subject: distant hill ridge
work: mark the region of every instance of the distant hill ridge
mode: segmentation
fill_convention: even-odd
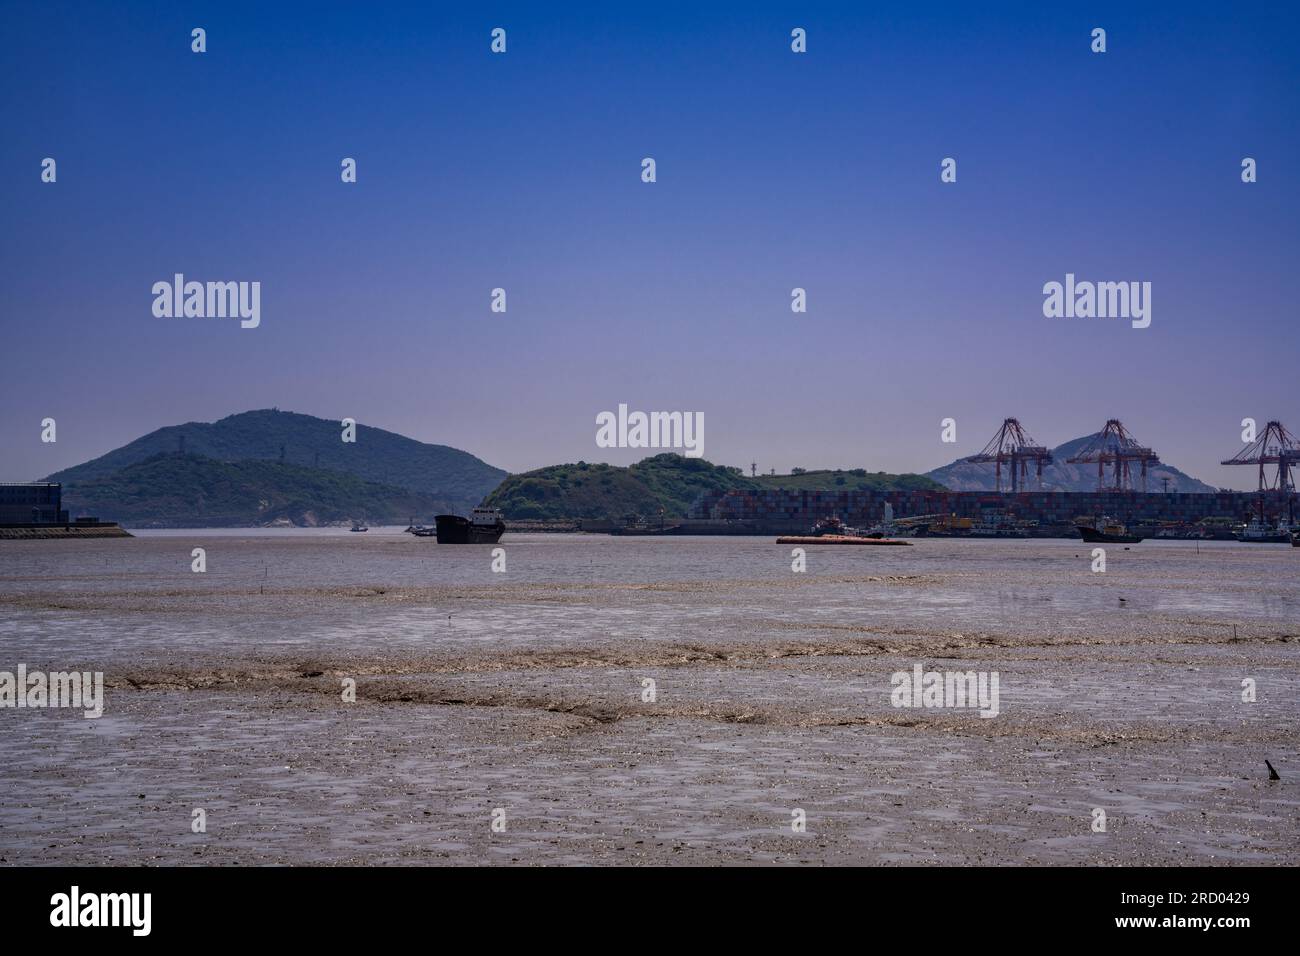
[[[1098,489],[1096,464],[1068,464],[1067,460],[1095,438],[1094,434],[1068,441],[1051,450],[1054,461],[1043,469],[1042,488],[1046,491],[1090,492]],[[978,464],[959,459],[949,464],[929,471],[926,475],[954,491],[992,491],[995,487],[995,466],[991,464]],[[1159,463],[1148,466],[1147,490],[1155,492],[1166,490],[1162,478],[1169,478],[1168,487],[1169,492],[1212,493],[1218,489],[1188,475],[1172,465]],[[1031,466],[1029,490],[1034,488],[1035,475]],[[1003,480],[1004,490],[1008,487],[1009,477],[1004,468]]]
[[[481,502],[500,508],[512,520],[580,519],[683,518],[701,494],[734,490],[856,491],[923,490],[986,491],[994,488],[994,467],[959,460],[925,475],[870,473],[863,469],[795,471],[789,475],[746,475],[739,469],[667,452],[626,467],[583,462],[551,466],[512,476],[459,449],[421,442],[386,430],[357,424],[355,443],[343,442],[340,421],[273,409],[238,413],[211,423],[194,422],[160,428],[98,458],[53,474],[47,480],[62,482],[67,509],[137,526],[250,526],[270,524],[319,525],[357,520],[375,523],[429,522],[437,512],[466,513]],[[1084,436],[1054,448],[1055,462],[1044,470],[1044,490],[1093,491],[1097,482],[1095,466],[1065,464],[1092,436]],[[1168,477],[1170,491],[1211,492],[1215,489],[1164,463],[1149,468],[1148,489],[1161,492]]]
[[[474,506],[508,474],[491,466],[469,453],[446,446],[426,443],[378,428],[357,424],[355,443],[343,443],[341,422],[277,409],[263,409],[232,415],[212,423],[194,422],[161,428],[91,461],[57,472],[46,479],[74,486],[111,476],[124,469],[163,454],[178,454],[183,444],[185,453],[221,462],[281,460],[282,449],[284,463],[350,475],[361,480],[440,499],[464,510]]]
[[[73,481],[64,486],[64,503],[74,514],[84,512],[135,527],[242,527],[280,524],[307,527],[362,521],[377,524],[404,524],[411,518],[427,523],[435,514],[453,509],[457,505],[430,495],[367,481],[346,473],[269,460],[247,459],[227,463],[196,454],[159,454],[105,476]]]
[[[485,504],[501,509],[507,519],[524,520],[565,519],[606,519],[620,521],[632,513],[648,519],[685,517],[692,503],[703,493],[740,489],[847,490],[937,489],[941,486],[924,476],[869,473],[859,468],[851,471],[805,471],[783,476],[746,476],[736,467],[714,465],[706,460],[667,453],[650,457],[628,467],[583,462],[552,466],[509,477],[489,496]]]

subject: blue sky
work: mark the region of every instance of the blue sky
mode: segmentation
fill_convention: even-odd
[[[641,4],[495,5],[5,4],[0,71],[0,318],[8,361],[0,393],[0,480],[29,480],[102,453],[160,426],[269,406],[361,422],[465,449],[512,472],[577,459],[630,463],[644,452],[597,449],[594,415],[617,407],[704,412],[706,459],[726,464],[922,471],[978,450],[1009,414],[1051,446],[1120,418],[1165,460],[1213,484],[1249,488],[1253,474],[1216,465],[1239,449],[1241,418],[1279,418],[1299,432],[1295,266],[1300,244],[1300,44],[1295,6],[1164,4]],[[193,279],[261,281],[262,325],[153,317],[151,286],[178,271]],[[1152,282],[1152,324],[1043,317],[1041,286],[1070,272],[1085,280]],[[958,444],[939,443],[942,418],[958,420]],[[340,183],[342,157],[357,158],[358,183]],[[508,53],[489,52],[491,28],[507,29]],[[42,418],[58,420],[58,443],[40,443]],[[808,54],[790,52],[793,27],[808,30]],[[207,29],[208,53],[190,52],[191,28]],[[958,160],[958,182],[939,182],[942,158]],[[808,290],[808,313],[789,311],[794,286]],[[58,183],[40,182],[40,161],[57,158]],[[1241,183],[1240,161],[1258,160],[1259,182]],[[1091,29],[1107,29],[1107,53],[1089,51]],[[489,311],[492,288],[507,289],[508,312]],[[640,182],[644,156],[656,158],[658,182]]]

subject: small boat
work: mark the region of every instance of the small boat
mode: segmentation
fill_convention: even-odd
[[[893,508],[891,503],[885,502],[883,508],[883,517],[881,522],[864,531],[857,533],[865,537],[876,539],[894,538],[904,535],[910,535],[914,533],[914,529],[900,527],[895,521]]]
[[[368,528],[369,527],[355,521],[350,529],[351,532],[365,532],[369,530]]]
[[[436,536],[436,527],[432,527],[421,525],[417,525],[408,529],[411,534],[418,537],[432,537]]]
[[[1102,516],[1093,518],[1087,517],[1076,518],[1074,523],[1084,542],[1093,543],[1137,543],[1144,540],[1142,536],[1131,533],[1126,525],[1112,518]]]
[[[1236,536],[1238,540],[1244,543],[1293,543],[1293,534],[1289,529],[1280,524],[1275,527],[1271,527],[1258,517],[1254,516],[1244,530],[1238,532]]]
[[[828,534],[801,536],[781,536],[776,539],[776,543],[781,544],[808,545],[865,545],[888,546],[911,546],[911,542],[906,540],[860,536],[848,536]]]
[[[1292,531],[1291,539],[1291,543],[1292,547],[1300,548],[1300,530]]]
[[[991,509],[986,509],[978,522],[972,524],[969,531],[969,536],[984,538],[1026,538],[1030,536],[1025,522],[1019,521],[1004,511]]]
[[[646,536],[676,534],[680,532],[681,525],[667,525],[662,508],[658,525],[654,525],[637,514],[633,513],[626,516],[623,525],[612,527],[609,533],[616,536]]]
[[[830,516],[816,522],[808,535],[777,537],[777,544],[816,545],[828,544],[843,545],[900,545],[909,546],[911,542],[886,537],[883,526],[878,526],[867,532],[844,524],[838,517]],[[887,516],[892,519],[892,511],[887,511]]]
[[[473,508],[469,518],[457,515],[436,515],[435,534],[438,543],[465,544],[497,543],[506,529],[501,511],[490,508]]]
[[[929,536],[942,537],[964,537],[969,535],[974,525],[973,519],[966,517],[959,517],[954,514],[941,514],[930,517],[924,533]]]
[[[1230,541],[1235,540],[1238,533],[1245,528],[1245,524],[1222,518],[1207,518],[1197,522],[1192,531],[1188,533],[1187,538],[1197,540],[1223,540]]]
[[[884,537],[880,534],[873,534],[844,524],[839,518],[832,516],[817,521],[809,533],[811,537],[824,537],[828,536],[853,538]]]

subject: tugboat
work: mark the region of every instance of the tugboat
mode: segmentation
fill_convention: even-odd
[[[1279,518],[1276,526],[1270,526],[1265,520],[1263,494],[1261,493],[1258,502],[1258,511],[1251,516],[1249,523],[1235,534],[1236,539],[1244,543],[1292,543],[1292,532],[1296,530],[1293,524]]]
[[[470,518],[447,514],[435,516],[436,539],[438,543],[461,544],[469,544],[497,543],[504,532],[505,525],[501,512],[491,508],[473,508]]]
[[[1245,529],[1237,533],[1236,538],[1243,543],[1294,543],[1293,536],[1290,530],[1281,525],[1274,528],[1269,526],[1257,516],[1253,516]]]
[[[1095,543],[1136,543],[1143,540],[1142,536],[1131,533],[1127,527],[1119,521],[1105,516],[1093,518],[1076,518],[1074,523],[1084,542]]]

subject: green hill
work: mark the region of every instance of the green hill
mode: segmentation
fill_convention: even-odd
[[[943,485],[925,475],[911,474],[893,474],[882,472],[870,473],[861,468],[848,470],[822,470],[800,471],[792,475],[758,476],[754,480],[760,488],[775,489],[819,491],[859,490],[864,491],[917,490],[943,490]]]
[[[937,483],[918,475],[869,474],[861,469],[849,471],[812,471],[786,476],[745,476],[740,469],[673,454],[662,454],[645,459],[627,468],[583,462],[553,466],[509,477],[485,500],[487,505],[500,508],[508,519],[525,520],[583,518],[621,520],[631,513],[654,519],[662,512],[668,518],[685,517],[693,501],[705,492],[737,489],[862,490],[941,488]]]
[[[70,485],[106,478],[125,468],[163,454],[174,455],[183,447],[185,453],[230,463],[258,460],[280,461],[282,450],[285,463],[350,475],[362,480],[443,499],[463,511],[479,503],[507,474],[466,452],[446,446],[423,443],[388,431],[358,424],[355,443],[342,442],[340,421],[271,409],[235,414],[213,423],[194,422],[161,428],[100,457],[49,476],[48,480]]]
[[[376,524],[405,524],[412,516],[419,522],[429,522],[435,514],[449,510],[450,503],[437,497],[364,480],[349,474],[276,461],[254,460],[227,462],[192,454],[159,455],[127,466],[110,475],[66,482],[63,491],[64,504],[73,516],[83,512],[134,527],[246,527],[288,522],[303,527],[359,520]]]

